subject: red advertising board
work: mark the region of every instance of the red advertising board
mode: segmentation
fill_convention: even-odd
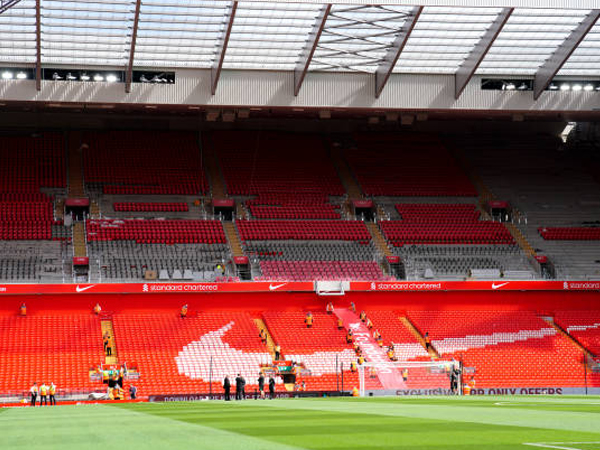
[[[315,286],[313,282],[232,282],[228,283],[131,283],[73,284],[0,284],[0,295],[39,294],[141,294],[164,293],[172,294],[225,293],[280,292],[315,292]],[[498,291],[502,290],[517,291],[600,291],[600,281],[502,281],[402,281],[380,282],[350,282],[350,288],[345,292],[386,292],[469,291]]]

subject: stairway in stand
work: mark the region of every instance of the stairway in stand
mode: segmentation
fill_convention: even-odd
[[[355,179],[342,154],[340,149],[332,148],[331,153],[332,162],[336,168],[341,181],[345,188],[349,199],[354,200],[362,199],[363,197],[361,189],[358,183]]]
[[[86,239],[85,232],[85,227],[83,222],[76,222],[73,226],[73,238],[74,257],[87,257]]]
[[[405,389],[406,385],[402,378],[401,372],[399,369],[388,367],[383,367],[390,362],[385,350],[381,348],[372,336],[371,332],[355,313],[348,309],[344,308],[336,308],[334,312],[337,317],[341,319],[346,330],[352,330],[354,338],[366,360],[371,363],[382,363],[382,367],[377,370],[377,376],[384,389]]]
[[[377,224],[373,222],[365,222],[365,224],[370,233],[372,237],[373,242],[376,246],[381,254],[384,256],[392,256],[393,254],[389,248],[387,243]]]
[[[229,244],[234,257],[240,256],[244,256],[244,255],[240,239],[234,223],[230,222],[223,222],[223,227]]]
[[[107,333],[112,339],[112,356],[105,356],[105,364],[118,364],[118,354],[112,321],[109,317],[103,317],[101,320],[101,326],[102,338]]]
[[[431,357],[437,359],[441,358],[439,354],[432,344],[430,346],[428,350],[427,348],[425,338],[408,318],[404,316],[399,318],[400,322],[404,324],[412,333],[421,344],[428,352]]]
[[[267,340],[266,345],[268,349],[274,360],[275,360],[275,345],[276,345],[264,321],[260,318],[255,318],[253,319],[259,331],[263,330],[266,332]]]
[[[227,198],[226,190],[219,164],[218,158],[214,150],[211,138],[207,133],[201,135],[201,146],[204,156],[206,165],[206,169],[210,180],[212,197],[215,198]]]

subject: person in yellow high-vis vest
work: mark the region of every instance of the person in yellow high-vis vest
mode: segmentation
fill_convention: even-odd
[[[56,391],[56,387],[53,382],[51,382],[48,388],[49,398],[50,405],[56,405],[56,401],[55,397]]]
[[[43,382],[39,389],[40,397],[40,407],[43,404],[47,406],[47,398],[48,388],[45,384]]]

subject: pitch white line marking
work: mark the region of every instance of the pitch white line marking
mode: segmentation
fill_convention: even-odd
[[[564,450],[584,450],[579,447],[570,447],[570,445],[596,444],[600,444],[600,441],[592,441],[588,442],[550,442],[546,443],[542,442],[538,443],[523,443],[523,445],[531,446],[535,447],[555,449]]]

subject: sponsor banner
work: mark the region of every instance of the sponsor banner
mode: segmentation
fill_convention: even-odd
[[[0,295],[39,294],[78,294],[85,293],[96,294],[125,293],[129,294],[172,293],[227,293],[238,292],[242,293],[261,292],[315,292],[315,286],[313,282],[233,282],[229,283],[112,283],[90,284],[6,284],[0,285]],[[351,282],[349,291],[362,292],[395,292],[460,291],[473,290],[484,291],[500,291],[504,290],[513,291],[517,290],[524,291],[600,291],[600,281],[423,281],[397,282]]]
[[[497,281],[411,281],[407,282],[403,281],[393,282],[350,282],[350,291],[373,291],[384,292],[417,291],[449,291],[482,290],[490,291],[509,290],[559,291],[570,290],[579,290],[600,291],[600,281],[549,281],[545,280],[535,281]]]
[[[483,396],[488,395],[493,396],[528,395],[532,396],[539,395],[595,395],[600,394],[600,388],[583,388],[561,387],[521,387],[517,388],[476,388],[471,391],[471,395],[476,395]],[[407,396],[420,395],[454,395],[449,389],[437,388],[435,389],[406,389],[396,390],[393,394],[389,391],[379,391],[387,395]],[[377,391],[373,391],[373,395],[377,395]]]
[[[149,396],[149,402],[177,402],[181,401],[192,402],[214,400],[224,400],[224,392],[218,392],[211,394],[207,393],[191,394],[182,394],[166,395],[154,394]],[[321,396],[325,393],[328,396],[339,396],[343,394],[336,392],[315,391],[313,392],[302,391],[300,392],[275,392],[274,398],[314,397]],[[257,390],[252,392],[246,392],[245,399],[258,399],[260,395]],[[230,396],[233,402],[235,397],[235,392],[232,388]],[[271,398],[267,390],[265,393],[267,398]]]
[[[243,292],[314,292],[314,284],[310,282],[234,282],[232,283],[122,283],[82,284],[10,284],[0,285],[0,294],[14,295],[25,294],[80,294],[84,293],[93,294],[126,293],[130,294],[173,293],[220,293]]]

